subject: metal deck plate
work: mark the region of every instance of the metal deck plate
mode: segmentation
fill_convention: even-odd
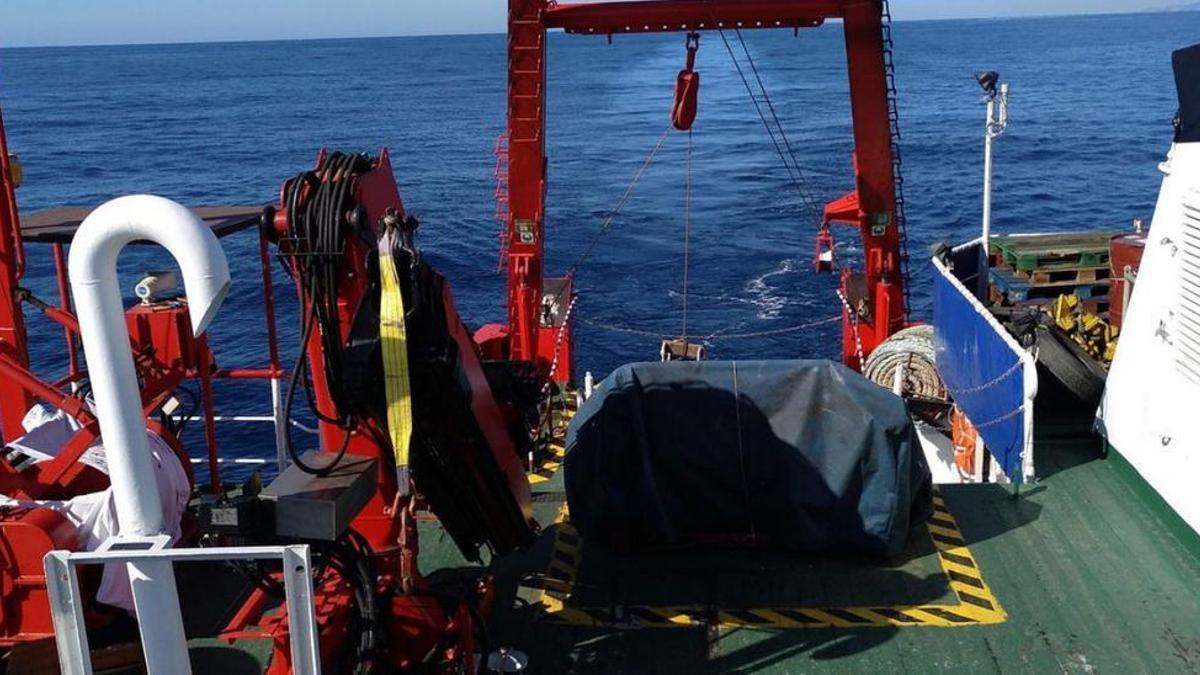
[[[700,585],[718,585],[734,576],[732,583],[739,586],[740,603],[674,605],[642,604],[634,600],[642,587],[652,595],[662,595],[664,586],[679,585],[677,579],[653,578],[654,571],[672,567],[670,558],[634,556],[620,563],[609,553],[599,553],[600,565],[611,573],[583,580],[585,587],[599,592],[576,594],[576,588],[588,563],[582,539],[570,522],[564,505],[555,526],[555,539],[548,566],[542,578],[523,588],[522,598],[542,608],[544,620],[584,626],[612,626],[625,629],[695,627],[792,629],[886,627],[962,627],[1004,622],[1007,616],[987,584],[954,519],[941,497],[936,495],[934,516],[924,528],[929,539],[911,553],[919,557],[897,569],[856,564],[842,569],[813,563],[811,558],[752,553],[745,557],[729,552],[682,552],[677,576],[699,577]],[[881,594],[877,605],[821,606],[789,601],[787,590],[802,596],[805,584],[817,576],[843,576],[842,583],[860,579],[868,596],[875,590]],[[949,602],[923,602],[936,587],[926,582],[913,584],[910,569],[919,568],[920,557],[927,551],[935,556],[951,596]],[[711,573],[690,569],[686,557],[702,556]],[[766,585],[759,598],[746,587]],[[786,577],[782,584],[764,578],[774,574]],[[755,581],[736,580],[741,565],[741,577],[758,577]],[[612,593],[624,595],[621,602],[611,602]],[[684,594],[704,593],[701,588],[690,588]],[[758,600],[780,604],[742,604]],[[733,561],[730,567],[722,568],[721,561]],[[912,597],[896,598],[910,592]]]

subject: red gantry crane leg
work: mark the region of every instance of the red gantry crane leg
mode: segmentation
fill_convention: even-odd
[[[510,182],[508,289],[508,314],[510,334],[510,357],[516,360],[538,362],[537,348],[544,261],[543,223],[545,192],[545,80],[546,36],[544,0],[509,0],[508,66],[509,70],[508,93],[509,168]]]
[[[896,199],[883,39],[882,4],[880,0],[843,1],[842,15],[845,37],[855,148],[855,188],[859,208],[858,223],[864,246],[864,271],[843,273],[842,292],[854,314],[847,313],[844,322],[843,361],[852,367],[861,368],[860,358],[864,359],[881,343],[906,324],[902,269],[900,224],[896,216]],[[859,332],[859,340],[855,341],[854,330]],[[863,354],[857,354],[859,343]]]

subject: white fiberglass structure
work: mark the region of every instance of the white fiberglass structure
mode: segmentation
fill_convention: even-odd
[[[1200,491],[1195,487],[1200,475],[1200,45],[1175,53],[1175,66],[1181,104],[1176,141],[1160,168],[1164,177],[1144,254],[1125,316],[1118,348],[1099,413],[1099,425],[1110,447],[1124,457],[1136,470],[1195,531],[1200,532]]]

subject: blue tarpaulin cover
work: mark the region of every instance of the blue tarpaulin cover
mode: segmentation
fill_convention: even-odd
[[[1027,444],[1026,365],[1024,354],[993,317],[967,290],[958,276],[966,265],[957,264],[959,259],[979,258],[979,246],[963,247],[956,256],[953,273],[941,264],[935,265],[934,294],[935,355],[937,367],[955,402],[966,414],[983,438],[987,448],[1008,477],[1019,483],[1024,477],[1023,460]]]
[[[841,365],[826,361],[644,363],[624,366],[607,378],[574,418],[568,433],[564,475],[571,519],[585,537],[629,548],[702,544],[767,545],[802,551],[851,550],[878,556],[894,556],[903,549],[911,526],[925,521],[931,509],[931,477],[903,400]]]

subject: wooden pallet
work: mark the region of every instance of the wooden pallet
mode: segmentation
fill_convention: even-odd
[[[1107,267],[1109,262],[1109,240],[1122,232],[1116,231],[1080,233],[996,236],[991,239],[991,246],[1001,260],[1019,272],[1033,272],[1051,265],[1079,268],[1096,268]]]
[[[1112,272],[1109,266],[1093,267],[1080,267],[1069,264],[1054,264],[1027,271],[1016,270],[1017,276],[1030,281],[1032,285],[1046,285],[1060,283],[1072,283],[1081,285],[1091,283],[1108,281]]]
[[[1000,294],[1004,295],[1012,302],[1023,303],[1033,300],[1051,300],[1061,295],[1074,293],[1084,300],[1094,300],[1107,299],[1109,291],[1108,279],[1097,281],[1061,281],[1037,283],[1023,277],[1013,270],[1005,267],[991,268],[991,282]]]

